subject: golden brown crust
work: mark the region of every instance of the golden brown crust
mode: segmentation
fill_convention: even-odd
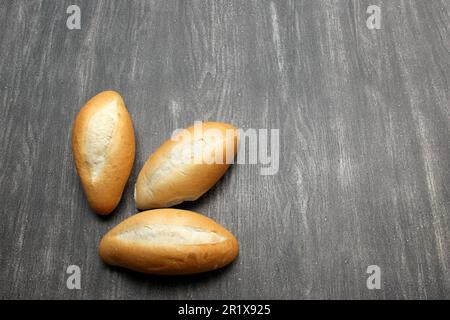
[[[102,238],[99,248],[99,253],[104,262],[108,264],[123,267],[140,272],[152,274],[175,275],[190,274],[204,272],[220,268],[232,262],[238,256],[238,242],[232,234],[214,221],[202,215],[191,211],[175,209],[158,209],[139,213],[130,217],[112,229]],[[176,244],[146,243],[141,241],[125,240],[119,236],[127,232],[132,231],[137,228],[152,225],[163,225],[184,226],[197,228],[214,233],[225,239],[217,243],[189,244]]]
[[[72,136],[72,147],[75,164],[90,206],[97,214],[104,215],[111,213],[119,203],[125,186],[131,171],[135,155],[135,142],[134,131],[132,121],[122,98],[117,92],[111,91],[104,91],[91,98],[83,107],[78,114],[73,127]],[[89,121],[95,114],[111,104],[116,105],[117,114],[118,118],[109,144],[105,148],[106,154],[104,165],[99,176],[94,179],[92,177],[92,169],[89,165],[87,159],[86,140]]]
[[[149,209],[166,207],[170,207],[185,201],[192,201],[197,199],[205,193],[222,177],[229,167],[230,164],[226,162],[227,152],[231,154],[231,160],[236,156],[238,142],[237,129],[233,126],[229,124],[218,122],[202,122],[202,128],[203,132],[212,129],[217,130],[222,134],[224,138],[220,146],[223,150],[223,159],[222,163],[198,163],[180,164],[167,168],[167,164],[173,150],[182,143],[182,139],[175,141],[170,139],[163,143],[148,159],[139,174],[137,180],[135,187],[135,199],[137,208],[142,209]],[[186,132],[194,136],[194,126],[186,128]],[[227,136],[227,131],[234,134],[231,136]],[[231,151],[226,149],[231,145]]]

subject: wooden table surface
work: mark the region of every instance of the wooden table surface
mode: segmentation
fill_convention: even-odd
[[[308,1],[170,1],[4,0],[0,2],[0,208],[0,298],[99,298],[138,299],[194,298],[369,299],[450,298],[450,0],[387,1],[375,0]],[[234,233],[240,241],[240,257],[226,269],[201,275],[181,277],[148,276],[104,265],[97,254],[99,239],[110,228],[136,212],[132,191],[138,173],[147,157],[176,129],[191,125],[196,120],[226,121],[244,129],[280,129],[280,163],[277,175],[261,176],[262,164],[235,165],[213,189],[196,202],[178,205],[210,216]],[[79,109],[92,95],[109,88],[121,93],[133,118],[137,141],[137,153],[133,171],[118,209],[108,218],[97,217],[89,208],[73,164],[70,141],[72,124]],[[66,8],[73,3],[81,8],[81,30],[68,30]],[[366,285],[368,265],[378,265],[381,270],[381,290],[369,290]],[[81,271],[81,290],[68,290],[66,268],[77,264]],[[381,7],[381,29],[369,30],[366,24],[368,5]]]

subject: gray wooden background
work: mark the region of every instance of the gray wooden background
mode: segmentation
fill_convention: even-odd
[[[1,0],[0,5],[0,263],[0,298],[133,298],[140,299],[195,298],[367,299],[450,298],[450,0],[418,1],[345,0],[339,1],[56,1]],[[107,230],[136,212],[133,199],[133,183],[146,158],[176,129],[192,124],[196,120],[228,121],[242,128],[280,129],[280,171],[274,176],[260,176],[261,165],[235,165],[208,194],[196,202],[178,206],[200,212],[223,224],[240,239],[240,256],[234,264],[222,270],[201,275],[182,277],[147,276],[103,265],[97,254],[98,241]],[[137,159],[120,207],[110,216],[103,219],[90,212],[73,165],[70,141],[71,127],[78,110],[93,94],[112,88],[122,94],[134,121],[137,140]],[[367,8],[371,3],[381,7],[382,22],[380,31],[366,28]],[[74,264],[81,267],[81,290],[66,289],[66,267]],[[71,3],[81,7],[81,30],[66,29],[67,8]],[[381,272],[381,290],[367,290],[367,266],[379,265]]]

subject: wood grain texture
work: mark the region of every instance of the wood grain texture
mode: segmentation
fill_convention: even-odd
[[[327,1],[110,1],[3,0],[0,4],[0,211],[0,298],[86,298],[127,299],[205,298],[358,299],[450,298],[450,2],[446,0],[422,1],[353,0]],[[235,165],[204,198],[178,207],[198,211],[218,221],[239,238],[241,255],[234,264],[218,272],[186,277],[153,277],[108,267],[101,263],[97,251],[99,240],[106,231],[135,212],[132,186],[147,157],[176,129],[190,125],[196,120],[226,121],[243,128],[280,129],[280,171],[274,176],[260,176],[259,165]],[[100,218],[90,211],[74,168],[70,144],[71,128],[78,110],[93,95],[108,88],[121,92],[134,121],[137,139],[137,155],[131,178],[118,209],[109,218]],[[66,289],[66,268],[73,263],[82,267],[81,291]],[[79,4],[82,14],[82,30],[66,29],[66,8],[71,4]],[[366,289],[367,265],[377,264],[382,270],[382,290]],[[368,30],[366,8],[373,3],[382,8],[382,30]]]

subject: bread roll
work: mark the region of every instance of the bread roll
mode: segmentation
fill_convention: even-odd
[[[178,133],[161,145],[148,159],[138,176],[135,188],[135,201],[138,209],[149,209],[173,206],[182,202],[196,200],[206,192],[220,179],[234,159],[238,145],[237,129],[229,124],[217,122],[199,122],[193,126]]]
[[[100,256],[104,262],[111,265],[123,267],[140,272],[152,274],[175,275],[190,274],[204,272],[220,268],[232,262],[238,254],[238,243],[236,239],[231,233],[209,218],[191,211],[175,209],[157,209],[138,213],[125,220],[108,232],[101,240],[99,250]]]
[[[135,139],[132,121],[122,98],[116,91],[106,91],[100,93],[89,100],[77,115],[72,132],[72,146],[74,159],[77,171],[80,177],[83,188],[91,207],[97,214],[104,215],[111,213],[118,204],[131,171],[135,155]]]

